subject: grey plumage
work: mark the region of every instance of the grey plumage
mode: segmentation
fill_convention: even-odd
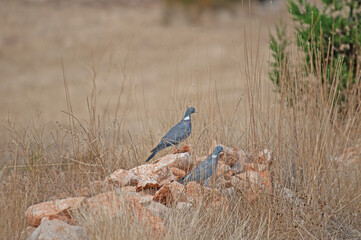
[[[218,159],[220,153],[224,151],[222,146],[217,146],[213,151],[211,155],[207,157],[207,159],[198,164],[198,165],[194,168],[185,176],[181,179],[179,181],[180,183],[185,184],[189,182],[194,181],[203,183],[207,186],[211,176],[215,173],[217,169]]]
[[[147,162],[154,157],[157,153],[165,148],[172,146],[178,146],[178,144],[187,138],[191,133],[191,114],[195,113],[196,112],[194,107],[191,107],[187,109],[183,119],[176,125],[169,130],[163,137],[158,145],[151,151],[152,153],[148,158],[146,161]]]

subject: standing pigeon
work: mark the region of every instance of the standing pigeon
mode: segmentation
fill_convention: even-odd
[[[167,132],[163,137],[158,145],[151,151],[152,153],[148,158],[146,161],[147,162],[154,157],[157,153],[163,149],[174,145],[175,145],[177,148],[179,143],[187,138],[191,133],[191,114],[196,113],[195,108],[191,107],[186,110],[186,112],[184,118],[176,125]]]
[[[193,181],[201,182],[205,184],[207,186],[210,179],[212,175],[216,172],[219,154],[224,151],[222,146],[216,146],[211,155],[205,160],[200,163],[181,179],[178,181],[183,184],[186,183]]]

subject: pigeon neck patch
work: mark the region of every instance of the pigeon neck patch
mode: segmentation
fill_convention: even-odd
[[[184,118],[185,121],[190,120],[190,116],[187,116],[185,117]]]

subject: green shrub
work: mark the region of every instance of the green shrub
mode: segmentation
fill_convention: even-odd
[[[305,59],[303,68],[306,75],[311,74],[317,75],[330,94],[332,86],[336,86],[339,105],[347,100],[347,95],[355,84],[359,84],[360,72],[360,59],[361,31],[359,31],[361,24],[361,0],[322,0],[322,7],[312,5],[306,0],[289,0],[288,9],[290,13],[295,27],[294,31],[298,48],[304,53]],[[275,36],[271,34],[270,48],[272,52],[273,60],[271,66],[270,79],[280,88],[282,80],[288,81],[291,79],[289,75],[290,70],[289,59],[286,48],[290,42],[285,33],[285,25],[277,26],[277,32]]]

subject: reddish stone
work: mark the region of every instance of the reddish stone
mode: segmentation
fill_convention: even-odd
[[[226,146],[221,144],[217,144],[216,140],[215,142],[214,140],[213,143],[209,151],[209,154],[211,154],[213,150],[216,146],[222,146],[223,148],[223,154],[221,154],[219,158],[219,162],[222,162],[231,167],[237,162],[242,166],[247,162],[249,161],[249,158],[245,152],[245,151],[238,149]]]
[[[124,194],[121,196],[117,194],[114,191],[101,194],[91,198],[84,201],[83,207],[93,214],[98,215],[104,213],[111,216],[115,216],[119,214],[123,214],[125,212],[130,213],[130,217],[134,220],[138,222],[142,222],[152,228],[157,235],[161,236],[166,232],[166,228],[163,226],[163,222],[160,218],[153,215],[150,210],[144,207],[140,202],[144,197],[133,195],[128,195]]]
[[[174,167],[185,171],[189,171],[194,165],[193,161],[190,156],[188,152],[184,152],[186,153],[173,154],[169,154],[153,162],[152,164],[157,166],[160,167],[167,167],[171,168]]]
[[[173,201],[170,190],[168,185],[164,185],[156,192],[153,198],[153,201],[159,202],[165,205],[166,205]]]
[[[137,185],[140,180],[141,180],[139,176],[138,175],[131,171],[120,169],[118,169],[109,176],[106,178],[105,182],[108,182],[115,185],[119,187],[128,186],[133,186]]]
[[[230,166],[225,164],[222,162],[218,162],[217,167],[216,175],[219,176],[225,176],[229,177],[233,174],[232,173]]]
[[[183,185],[177,182],[172,182],[171,184],[165,185],[160,189],[158,190],[154,196],[153,201],[159,202],[165,205],[168,205],[173,204],[179,202],[184,202],[188,201],[187,197],[185,194]]]
[[[186,174],[185,171],[174,167],[171,167],[170,169],[175,177],[175,181],[177,181],[177,180],[182,178]]]
[[[272,151],[268,149],[264,149],[258,153],[258,155],[254,160],[255,163],[264,164],[270,166],[273,162],[274,155]]]
[[[262,172],[268,169],[268,165],[263,164],[251,163],[246,163],[245,166],[245,171],[251,171]]]
[[[273,188],[272,180],[272,176],[270,172],[268,170],[264,170],[266,171],[260,172],[260,176],[262,180],[262,184],[264,185],[268,192],[272,192]]]
[[[74,198],[70,198],[52,201],[45,202],[30,206],[27,210],[25,216],[27,221],[29,225],[36,227],[40,225],[42,218],[46,217],[59,218],[68,222],[73,222],[68,212],[71,210],[78,209],[85,198],[83,197],[76,197]]]
[[[224,197],[223,199],[222,193],[215,189],[213,189],[203,186],[198,183],[194,182],[191,182],[186,185],[185,190],[186,195],[197,203],[203,203],[208,207],[228,207],[228,202]]]
[[[54,219],[50,220],[48,219],[44,219],[41,223],[39,227],[33,231],[31,235],[26,239],[29,240],[37,240],[41,239],[54,240],[66,240],[70,239],[75,240],[84,240],[88,239],[87,233],[85,228],[80,226],[73,226],[66,223],[58,219]]]
[[[141,165],[137,167],[130,170],[128,171],[130,172],[137,176],[140,180],[138,182],[137,187],[137,191],[140,191],[144,189],[151,188],[158,188],[173,181],[174,181],[175,178],[172,172],[169,168],[169,167],[165,165],[151,164],[144,164],[146,165]]]
[[[190,145],[186,145],[184,146],[183,146],[179,148],[172,151],[173,154],[182,153],[189,152],[187,153],[191,154],[191,149]]]

